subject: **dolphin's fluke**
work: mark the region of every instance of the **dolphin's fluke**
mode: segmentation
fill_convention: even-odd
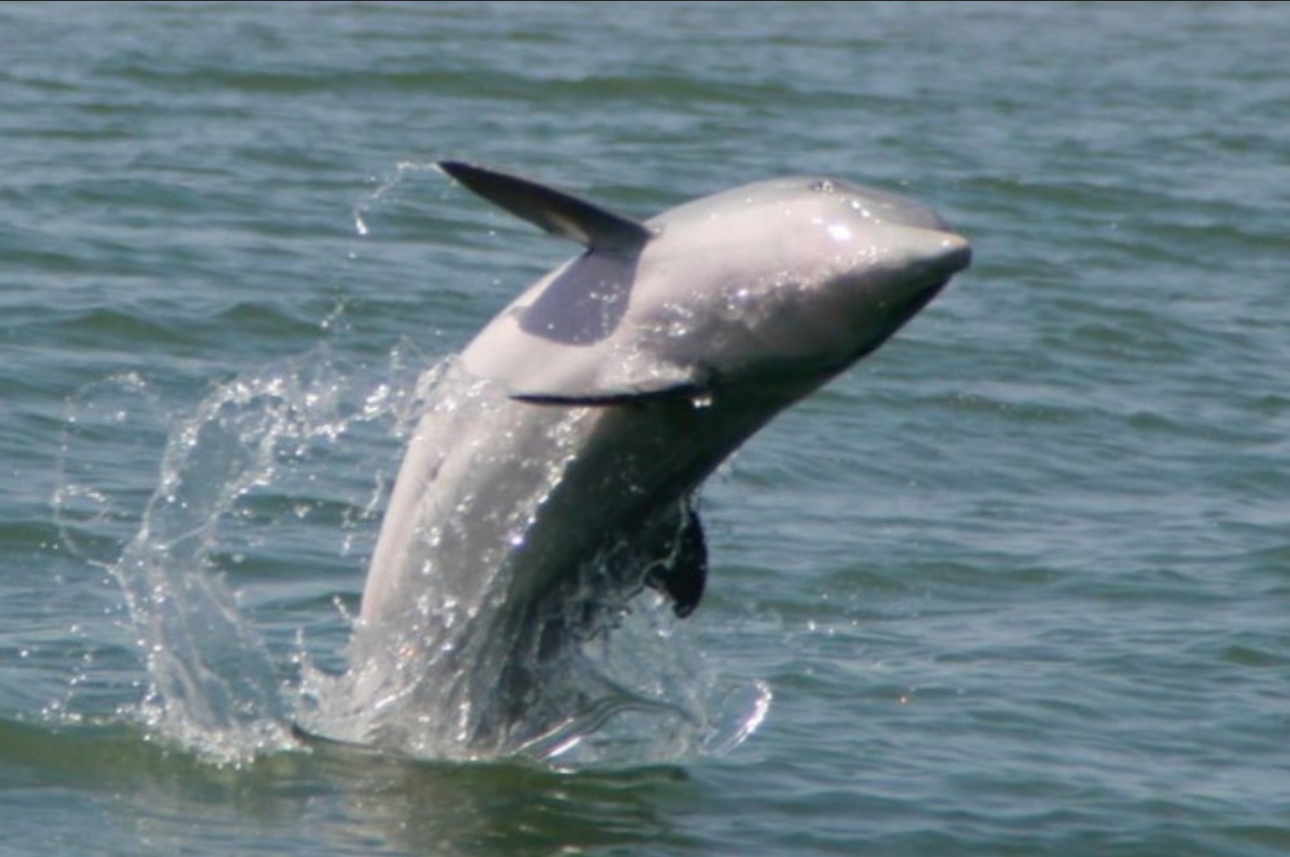
[[[565,236],[593,250],[632,256],[654,235],[653,231],[639,221],[614,213],[587,201],[550,187],[520,177],[457,161],[439,161],[439,168],[480,196],[553,234]]]

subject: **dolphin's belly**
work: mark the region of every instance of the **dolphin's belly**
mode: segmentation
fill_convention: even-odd
[[[374,554],[362,602],[363,623],[407,622],[441,609],[474,610],[491,596],[523,604],[537,599],[612,539],[629,540],[659,515],[667,513],[760,424],[764,406],[732,400],[699,406],[681,397],[642,404],[576,408],[513,402],[485,381],[463,386],[466,394],[439,397],[453,402],[451,407],[438,406],[422,417],[400,470]]]
[[[474,611],[497,583],[512,554],[523,549],[543,503],[562,478],[568,459],[577,451],[594,415],[557,408],[539,408],[510,401],[492,385],[477,383],[446,391],[434,408],[421,418],[402,464],[376,546],[363,596],[361,618],[365,624],[408,621],[410,612],[424,614],[441,609]]]
[[[584,585],[606,545],[661,531],[649,526],[661,512],[675,514],[678,499],[700,478],[675,451],[681,448],[670,408],[544,406],[510,400],[491,382],[469,381],[462,372],[440,383],[433,408],[422,416],[402,463],[372,560],[350,653],[356,705],[385,730],[414,719],[418,710],[462,712],[469,743],[497,740],[530,708],[541,671],[560,662],[573,637],[599,614]],[[643,570],[616,591],[613,575],[596,579],[603,593],[625,596],[643,580]]]

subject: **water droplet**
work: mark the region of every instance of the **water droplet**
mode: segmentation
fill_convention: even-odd
[[[827,230],[831,238],[839,242],[846,241],[852,237],[852,231],[847,225],[836,223],[828,226]]]

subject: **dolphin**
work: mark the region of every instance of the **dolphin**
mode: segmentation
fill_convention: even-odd
[[[642,221],[529,179],[460,161],[441,161],[438,168],[474,193],[548,232],[578,242],[584,251],[538,280],[491,321],[446,368],[410,439],[376,543],[351,646],[351,672],[358,675],[369,738],[440,753],[446,745],[482,754],[514,752],[570,713],[552,673],[581,642],[611,629],[615,612],[646,587],[660,591],[680,618],[694,612],[704,594],[709,556],[693,497],[703,481],[723,460],[775,415],[882,345],[971,261],[970,244],[933,210],[910,199],[826,177],[791,177],[759,182],[694,200]]]

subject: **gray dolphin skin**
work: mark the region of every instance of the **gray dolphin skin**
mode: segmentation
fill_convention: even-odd
[[[460,162],[443,161],[441,170],[481,197],[558,236],[580,243],[585,251],[543,277],[494,318],[443,372],[438,386],[411,438],[374,551],[351,651],[351,669],[364,676],[372,737],[421,746],[451,742],[481,753],[514,751],[570,715],[579,702],[555,698],[553,674],[579,644],[612,626],[612,613],[647,586],[664,594],[679,617],[692,613],[704,592],[708,566],[704,534],[691,500],[702,481],[769,419],[876,349],[925,306],[971,258],[969,243],[932,210],[912,200],[828,178],[798,177],[759,182],[692,201],[643,222],[524,178]]]

